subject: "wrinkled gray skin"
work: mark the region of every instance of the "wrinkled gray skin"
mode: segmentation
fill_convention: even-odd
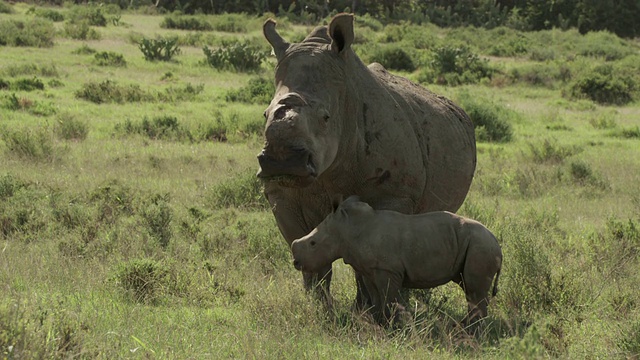
[[[486,316],[490,290],[493,282],[492,296],[496,295],[499,275],[502,263],[502,252],[497,240],[491,232],[479,222],[444,211],[413,215],[406,215],[393,211],[375,210],[355,197],[350,197],[312,231],[307,235],[293,242],[291,246],[296,270],[317,272],[341,257],[361,275],[372,302],[372,314],[381,324],[391,320],[394,307],[401,303],[400,288],[432,288],[452,281],[460,285],[465,292],[469,311],[463,322],[469,325]]]
[[[472,180],[476,163],[476,151],[473,124],[465,113],[450,101],[400,77],[390,74],[379,64],[364,65],[351,48],[354,39],[353,16],[339,13],[328,26],[317,27],[302,43],[289,43],[278,34],[273,19],[264,23],[264,35],[272,46],[278,61],[275,73],[276,92],[264,114],[266,119],[264,148],[258,156],[260,168],[257,175],[264,181],[265,192],[281,232],[288,243],[305,235],[322,221],[332,210],[332,201],[338,196],[358,195],[376,209],[389,209],[409,214],[438,210],[456,211],[464,200]],[[303,272],[306,289],[314,289],[330,303],[329,287],[331,278],[331,265],[312,272]],[[367,296],[361,292],[361,282],[356,272],[358,287],[357,304],[366,305]]]

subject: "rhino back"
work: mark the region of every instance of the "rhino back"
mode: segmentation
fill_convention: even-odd
[[[390,192],[411,194],[413,209],[391,209],[409,213],[417,213],[440,210],[456,211],[464,201],[472,180],[476,164],[475,136],[472,122],[463,110],[444,97],[437,95],[407,79],[391,74],[379,64],[375,63],[367,66],[374,84],[362,84],[363,88],[368,90],[363,97],[363,114],[359,130],[365,143],[363,164],[368,164],[367,172],[372,173],[377,183],[386,182]],[[384,192],[384,186],[378,186],[378,192]]]

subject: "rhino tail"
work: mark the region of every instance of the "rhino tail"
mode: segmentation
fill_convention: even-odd
[[[498,291],[498,281],[500,276],[501,268],[502,267],[499,267],[496,274],[494,279],[492,293],[492,297],[495,297]]]

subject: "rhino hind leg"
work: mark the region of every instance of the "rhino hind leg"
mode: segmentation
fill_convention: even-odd
[[[464,290],[468,306],[468,313],[462,322],[466,327],[477,323],[488,315],[487,309],[489,301],[489,296],[493,283],[493,279],[497,271],[493,265],[496,262],[486,261],[482,261],[483,257],[467,259],[463,270],[461,279],[458,283]]]
[[[332,267],[330,263],[328,266],[322,269],[318,273],[303,272],[303,278],[305,289],[308,291],[313,291],[314,295],[320,300],[328,307],[332,307],[332,299],[330,293],[330,284],[332,276]]]

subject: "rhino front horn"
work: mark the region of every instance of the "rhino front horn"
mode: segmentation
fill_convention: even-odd
[[[276,23],[273,19],[269,19],[264,22],[263,28],[263,33],[268,42],[270,43],[273,49],[277,59],[280,60],[290,45],[287,41],[284,40],[276,30]]]

